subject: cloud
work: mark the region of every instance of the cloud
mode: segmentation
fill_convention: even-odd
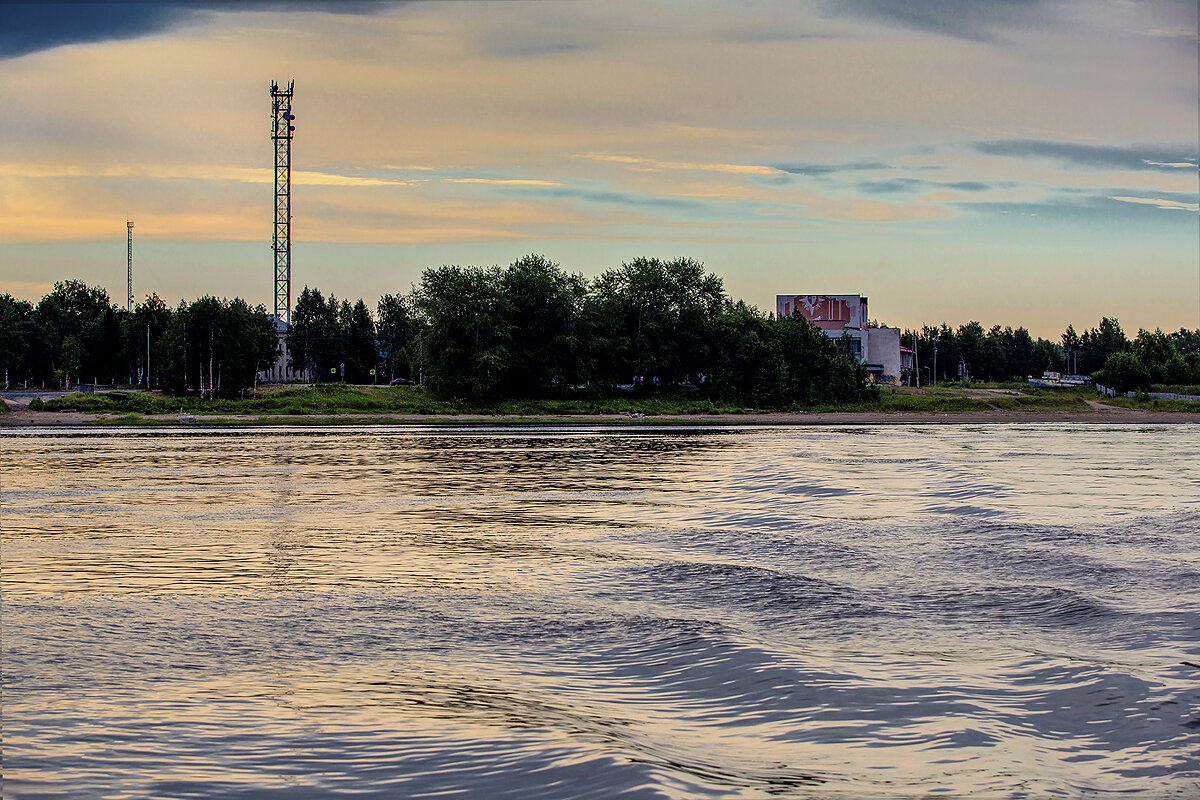
[[[998,187],[1006,188],[1012,184],[995,185],[979,181],[964,181],[940,182],[909,178],[895,178],[890,180],[876,181],[869,181],[858,184],[858,189],[871,194],[884,194],[902,192],[913,192],[934,189],[945,189],[961,192],[986,192]]]
[[[1128,28],[1135,34],[1152,39],[1173,40],[1186,46],[1190,44],[1194,55],[1194,46],[1198,39],[1197,30],[1198,17],[1197,6],[1194,0],[1158,0],[1158,2],[1138,7],[1136,16],[1129,21]]]
[[[942,187],[959,191],[974,192],[984,192],[994,188],[989,184],[977,181],[959,181],[957,182],[951,182],[934,184]]]
[[[1158,167],[1175,168],[1187,169],[1188,168],[1196,168],[1196,163],[1187,161],[1179,162],[1163,162],[1148,160],[1145,163],[1150,166]]]
[[[857,162],[837,164],[802,163],[801,162],[773,164],[771,169],[795,175],[812,176],[819,176],[847,172],[872,171],[890,169],[889,165],[879,162]]]
[[[865,182],[858,184],[858,188],[869,194],[887,194],[912,191],[918,190],[923,182],[913,179],[898,178],[889,180]]]
[[[999,31],[1043,26],[1057,17],[1044,0],[919,0],[824,0],[823,9],[829,16],[849,16],[878,21],[914,30],[976,41],[990,42],[997,39]]]
[[[981,202],[955,204],[962,210],[994,217],[1004,215],[1010,218],[1037,218],[1043,225],[1077,224],[1110,226],[1117,223],[1126,226],[1121,230],[1150,230],[1153,224],[1168,225],[1176,230],[1181,223],[1191,227],[1191,235],[1194,240],[1194,223],[1182,215],[1160,211],[1197,211],[1200,206],[1195,202],[1148,197],[1097,195],[1088,196],[1068,195],[1054,195],[1044,200],[1029,202]]]
[[[169,29],[191,13],[175,4],[132,3],[77,3],[71,4],[39,3],[0,4],[0,58],[12,58],[66,44],[135,38]]]
[[[24,164],[20,163],[0,163],[0,176],[18,178],[128,178],[132,179],[230,181],[248,183],[271,184],[275,181],[274,169],[267,167],[256,168],[204,165],[171,165],[151,164],[132,166],[105,166]],[[418,181],[351,175],[322,171],[292,169],[291,178],[293,185],[338,186],[400,186],[415,185]]]
[[[395,1],[365,2],[352,0],[323,2],[251,0],[186,0],[178,2],[108,2],[104,0],[62,3],[50,2],[0,2],[0,59],[13,58],[63,45],[129,39],[164,32],[198,20],[206,11],[264,11],[319,12],[334,14],[373,14],[399,4]]]
[[[522,195],[563,199],[574,199],[603,204],[612,204],[636,207],[652,207],[669,208],[696,211],[706,208],[705,204],[697,201],[680,198],[637,195],[626,192],[565,188],[519,190]]]
[[[616,155],[590,154],[584,157],[592,160],[630,165],[636,169],[642,169],[648,171],[683,170],[771,176],[779,172],[779,168],[771,166],[736,164],[661,161],[647,158]]]
[[[1147,198],[1127,196],[1113,196],[1108,199],[1129,203],[1152,205],[1159,209],[1168,210],[1182,210],[1195,212],[1200,211],[1200,204],[1191,202],[1187,202],[1158,198]]]
[[[1183,39],[1191,41],[1197,40],[1197,34],[1196,29],[1182,26],[1171,28],[1153,28],[1137,32],[1144,36],[1152,38],[1160,38]]]
[[[1065,165],[1093,169],[1162,170],[1196,169],[1196,150],[1136,146],[1122,147],[1090,145],[1031,139],[1014,139],[977,142],[970,146],[977,152],[986,155],[1016,158],[1043,158],[1056,160]]]
[[[475,184],[505,186],[561,187],[566,185],[560,182],[534,179],[500,179],[478,178],[444,178],[445,182],[452,183]]]

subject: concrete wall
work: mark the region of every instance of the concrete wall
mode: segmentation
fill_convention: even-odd
[[[866,362],[883,365],[883,376],[892,376],[895,382],[899,384],[901,377],[900,348],[900,328],[867,328],[868,345]]]

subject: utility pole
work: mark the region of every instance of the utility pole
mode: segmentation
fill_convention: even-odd
[[[920,388],[920,375],[919,352],[919,337],[914,335],[913,340],[914,368],[916,388]]]
[[[134,224],[132,220],[127,220],[127,298],[126,311],[132,311],[133,303],[133,263],[132,258],[133,254],[132,235]]]

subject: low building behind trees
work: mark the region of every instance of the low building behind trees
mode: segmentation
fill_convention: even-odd
[[[820,329],[831,338],[842,341],[866,368],[873,382],[893,385],[899,381],[903,369],[900,341],[900,329],[873,325],[868,317],[868,298],[860,295],[777,295],[776,315],[781,319],[798,315]]]

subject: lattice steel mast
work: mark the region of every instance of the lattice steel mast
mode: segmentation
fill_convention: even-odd
[[[133,253],[132,244],[132,232],[134,225],[133,220],[127,220],[127,300],[126,311],[132,311],[133,305],[133,266],[132,257]]]
[[[291,146],[294,130],[292,110],[294,80],[289,82],[285,91],[272,81],[271,88],[273,119],[272,139],[275,147],[275,216],[273,240],[274,262],[274,317],[286,325],[290,323],[291,289],[290,261],[291,255],[291,201],[290,192]]]

